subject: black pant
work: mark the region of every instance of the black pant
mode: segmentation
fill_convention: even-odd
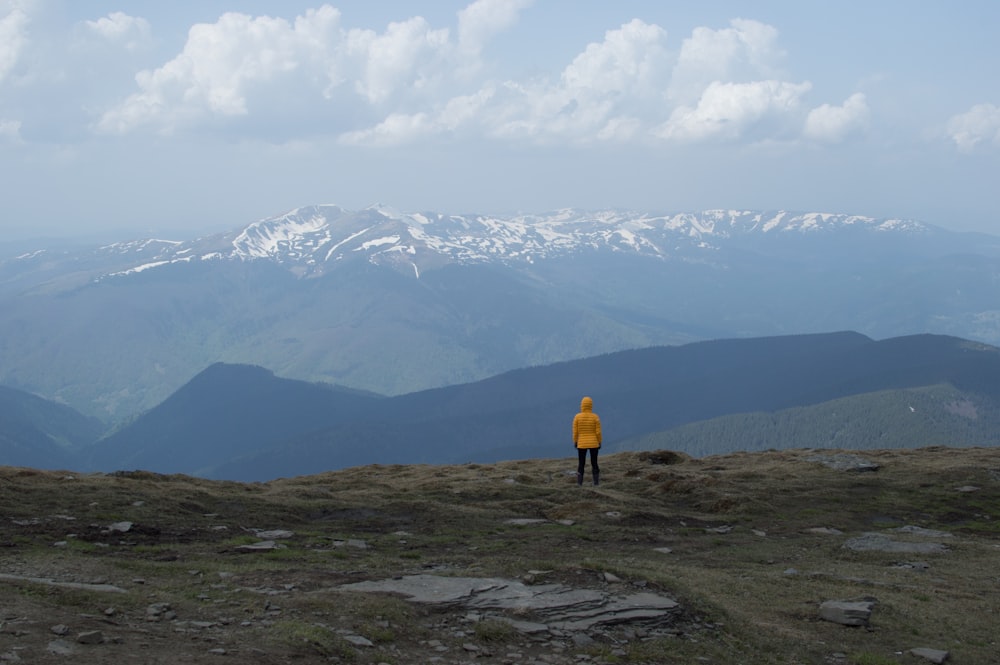
[[[599,474],[598,458],[599,448],[578,448],[578,469],[577,473],[582,475],[584,473],[586,458],[589,449],[592,471],[595,474]]]

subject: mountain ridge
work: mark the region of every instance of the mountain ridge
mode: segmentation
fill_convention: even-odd
[[[196,373],[215,362],[259,365],[287,377],[394,395],[474,381],[515,369],[622,350],[703,340],[855,330],[877,339],[924,333],[943,334],[993,344],[1000,343],[1000,313],[993,284],[1000,271],[1000,237],[956,233],[911,220],[881,219],[849,215],[728,210],[671,214],[567,209],[539,215],[501,216],[398,212],[384,205],[353,212],[331,205],[303,207],[229,231],[188,241],[146,239],[82,249],[23,252],[0,263],[0,382],[59,401],[106,422],[122,422],[160,403]]]
[[[875,341],[853,332],[771,338],[721,340],[617,352],[591,358],[517,370],[478,382],[389,397],[333,393],[329,387],[290,382],[258,369],[251,371],[267,380],[254,388],[244,367],[218,368],[236,376],[213,385],[200,374],[154,412],[155,422],[143,418],[94,446],[92,462],[97,468],[129,469],[131,464],[162,472],[193,473],[236,480],[265,480],[365,464],[493,462],[520,456],[557,457],[571,453],[567,425],[583,394],[594,396],[596,409],[605,422],[605,443],[610,450],[624,450],[620,443],[700,421],[746,413],[769,412],[821,404],[845,397],[947,384],[953,387],[950,398],[979,403],[983,419],[974,430],[945,429],[955,434],[954,445],[981,444],[981,434],[1000,421],[1000,349],[950,337],[926,335]],[[274,394],[276,381],[300,391],[304,398],[286,401],[286,408],[252,396]],[[211,419],[193,418],[189,404],[197,404]],[[862,404],[843,416],[845,423],[865,410]],[[224,386],[251,396],[237,402]],[[950,406],[935,403],[935,412],[944,413]],[[852,443],[863,448],[871,442],[859,440]],[[892,438],[903,447],[907,440]]]

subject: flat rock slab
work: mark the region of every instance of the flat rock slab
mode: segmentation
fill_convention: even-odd
[[[942,664],[946,662],[950,656],[949,652],[941,650],[928,648],[914,648],[909,651],[910,654],[916,657],[922,658],[936,664]]]
[[[594,626],[634,622],[652,623],[666,621],[679,606],[673,599],[653,593],[613,594],[595,589],[576,589],[559,584],[526,585],[519,581],[499,578],[446,577],[427,574],[419,574],[384,580],[362,582],[344,585],[339,588],[350,591],[395,593],[403,595],[412,602],[429,605],[461,607],[469,610],[511,612],[522,618],[528,613],[540,620],[536,622],[522,622],[538,631],[539,625],[562,630],[585,630]]]
[[[871,601],[826,601],[820,605],[820,617],[825,620],[847,626],[867,626],[875,603]]]
[[[861,472],[873,472],[879,469],[880,465],[858,455],[842,453],[835,454],[820,454],[807,457],[806,461],[819,463],[829,468],[840,471]]]
[[[95,584],[68,582],[61,582],[46,578],[31,577],[8,574],[0,574],[0,581],[23,582],[27,582],[49,586],[86,591],[120,593],[126,593],[125,589],[114,585],[101,583]]]
[[[850,539],[844,543],[844,548],[854,551],[874,551],[894,553],[942,554],[948,552],[948,547],[941,543],[927,542],[913,542],[896,540],[884,534],[878,533],[865,533],[860,536]]]

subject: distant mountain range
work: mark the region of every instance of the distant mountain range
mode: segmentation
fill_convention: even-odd
[[[352,212],[332,205],[302,208],[223,234],[188,241],[145,240],[71,249],[42,247],[0,258],[0,383],[70,405],[88,416],[121,423],[161,403],[199,371],[215,363],[261,365],[284,377],[394,396],[474,381],[512,370],[629,349],[702,340],[855,330],[876,339],[934,332],[993,344],[1000,343],[1000,301],[996,298],[1000,261],[1000,237],[955,233],[914,221],[816,213],[715,211],[687,214],[564,210],[549,214],[506,217],[397,212],[382,205]]]
[[[239,480],[264,480],[365,464],[457,463],[574,456],[569,425],[583,395],[590,394],[603,421],[606,451],[667,448],[699,455],[786,447],[897,448],[933,445],[1000,445],[1000,348],[946,336],[920,335],[876,341],[855,332],[724,340],[625,351],[508,372],[482,381],[388,397],[278,377],[265,368],[217,363],[201,372],[162,403],[106,436],[95,438],[92,418],[66,419],[66,407],[50,403],[48,412],[16,391],[0,391],[0,396],[0,463],[82,470],[145,470]],[[79,430],[51,428],[56,413]],[[14,432],[3,431],[7,423],[16,423]]]

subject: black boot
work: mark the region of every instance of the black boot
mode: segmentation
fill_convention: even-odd
[[[594,487],[599,485],[599,472],[594,471],[592,475],[593,475],[593,483]]]
[[[583,478],[583,473],[578,472],[576,475],[577,483],[578,485],[582,486]]]

